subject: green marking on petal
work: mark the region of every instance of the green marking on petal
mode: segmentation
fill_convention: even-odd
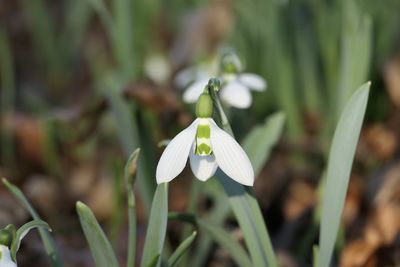
[[[210,146],[206,144],[203,143],[199,145],[196,148],[196,154],[206,156],[206,155],[210,155],[212,152],[212,150]]]
[[[210,138],[210,132],[211,130],[208,121],[203,121],[201,122],[200,122],[197,128],[196,137],[196,145],[195,154],[198,155],[204,156],[211,155],[212,153],[211,143]]]
[[[201,125],[198,125],[196,136],[198,138],[208,138],[209,140],[210,136],[210,127],[209,125],[205,125],[199,124]]]

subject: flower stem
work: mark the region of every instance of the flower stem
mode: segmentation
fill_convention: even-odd
[[[278,265],[272,245],[260,208],[254,195],[251,189],[245,187],[240,184],[235,182],[227,177],[221,170],[217,172],[218,179],[228,196],[230,204],[237,220],[244,235],[246,245],[249,251],[254,266],[260,266],[277,267]],[[214,84],[211,79],[208,86],[208,89],[216,108],[215,110],[219,119],[220,124],[224,130],[234,136],[231,127],[220,101],[215,89],[215,86],[219,86],[219,84]]]

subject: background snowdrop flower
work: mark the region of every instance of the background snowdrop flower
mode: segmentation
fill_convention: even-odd
[[[238,108],[249,108],[252,103],[252,99],[251,90],[258,91],[260,92],[265,90],[267,87],[266,81],[262,77],[255,74],[249,73],[239,73],[237,74],[227,74],[222,76],[223,83],[224,83],[220,91],[220,96],[223,101],[227,103],[231,106]]]
[[[237,182],[248,186],[252,186],[254,182],[254,172],[248,156],[234,138],[218,127],[212,118],[213,105],[212,100],[207,91],[200,96],[196,109],[197,119],[188,127],[182,131],[174,138],[173,138],[164,151],[159,161],[156,172],[156,178],[158,184],[171,181],[182,172],[189,158],[191,168],[194,175],[201,181],[205,181],[214,175],[218,167],[231,178]]]
[[[163,54],[156,53],[151,55],[145,59],[144,66],[144,70],[147,76],[153,81],[158,84],[163,84],[167,82],[168,78],[170,75],[171,69],[170,64],[165,56],[161,55]]]
[[[223,56],[221,60],[221,72],[220,79],[222,83],[222,86],[220,90],[220,95],[222,100],[229,105],[238,108],[247,108],[251,106],[252,100],[251,90],[258,91],[264,91],[267,87],[267,83],[261,76],[251,73],[242,73],[241,70],[242,69],[240,61],[235,54],[230,54]],[[176,81],[177,85],[181,84],[182,86],[185,77],[195,76],[196,78],[194,82],[185,89],[183,96],[184,103],[195,103],[202,93],[204,88],[207,84],[210,76],[214,76],[218,73],[202,72],[201,74],[193,75],[194,69],[188,69],[177,75]]]
[[[0,245],[0,267],[17,267],[16,263],[12,261],[9,248],[8,247],[4,245]]]

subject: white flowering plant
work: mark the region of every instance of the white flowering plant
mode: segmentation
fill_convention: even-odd
[[[140,259],[140,266],[177,266],[181,262],[191,264],[187,257],[193,244],[197,241],[200,251],[195,250],[195,257],[204,255],[204,249],[209,250],[212,240],[228,251],[237,266],[264,266],[275,267],[279,266],[259,205],[252,191],[252,187],[263,163],[258,160],[266,161],[265,149],[271,146],[270,141],[266,147],[261,143],[254,144],[254,136],[259,136],[259,131],[270,131],[274,128],[282,128],[284,117],[279,113],[266,122],[265,129],[257,128],[255,132],[250,134],[250,140],[244,142],[243,147],[235,140],[228,120],[220,102],[218,93],[221,87],[219,79],[212,78],[208,82],[198,100],[196,108],[196,119],[185,129],[180,132],[166,147],[158,163],[155,179],[158,185],[153,196],[147,229],[147,233]],[[329,267],[338,229],[353,158],[367,103],[370,83],[366,83],[353,94],[346,106],[340,119],[334,136],[327,169],[325,192],[321,200],[321,228],[319,245],[314,248],[314,266]],[[189,159],[193,175],[199,180],[214,185],[217,180],[228,198],[215,197],[218,208],[214,219],[200,216],[194,212],[186,213],[170,212],[168,205],[169,182],[179,175]],[[20,190],[3,178],[3,182],[9,190],[31,214],[34,219],[17,230],[11,225],[0,231],[0,267],[17,267],[16,254],[21,240],[31,228],[38,227],[47,253],[53,266],[58,267],[63,266],[62,259],[53,239],[45,229],[49,229],[48,225],[43,222]],[[97,267],[116,267],[121,266],[112,246],[90,208],[81,202],[77,202],[76,209],[85,235]],[[129,158],[125,168],[125,184],[127,200],[129,229],[126,261],[128,267],[134,267],[137,262],[136,251],[137,242],[136,231],[136,204],[134,188],[137,171],[141,167],[139,159],[139,148]],[[172,219],[187,223],[195,228],[171,253],[167,237],[167,225]],[[232,209],[243,235],[246,249],[222,227],[222,224]],[[197,233],[206,233],[207,238]],[[264,148],[260,154],[259,146]]]

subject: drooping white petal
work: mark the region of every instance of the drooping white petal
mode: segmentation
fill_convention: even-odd
[[[267,88],[267,84],[265,80],[260,76],[255,74],[249,73],[242,73],[244,74],[240,74],[238,78],[241,83],[242,83],[251,89],[255,90],[256,91],[263,91]]]
[[[214,155],[204,156],[195,155],[194,150],[195,149],[194,145],[189,155],[190,159],[190,165],[193,173],[196,177],[197,178],[202,181],[205,181],[212,177],[215,173],[218,167],[217,163],[216,163]]]
[[[7,246],[1,245],[0,246],[0,267],[17,267],[16,263],[12,261],[9,248]]]
[[[224,86],[221,90],[220,96],[223,101],[234,107],[241,108],[249,108],[252,102],[252,97],[249,89],[244,85],[237,80],[233,80],[235,81],[228,82],[228,84]]]
[[[190,126],[185,129],[172,139],[162,154],[157,166],[156,175],[156,179],[158,184],[171,181],[173,179],[181,173],[185,166],[189,155],[190,150],[194,141],[198,123],[197,118]]]
[[[209,119],[210,124],[211,128],[211,143],[212,147],[215,157],[217,163],[220,169],[227,175],[237,182],[248,186],[252,186],[254,182],[254,171],[252,167],[251,163],[248,157],[240,145],[236,142],[234,138],[224,131],[217,126],[215,122],[211,119]]]
[[[186,89],[183,95],[183,98],[184,102],[189,103],[195,103],[198,99],[201,94],[204,90],[205,87],[208,83],[209,78],[202,78],[204,79],[197,80]]]

